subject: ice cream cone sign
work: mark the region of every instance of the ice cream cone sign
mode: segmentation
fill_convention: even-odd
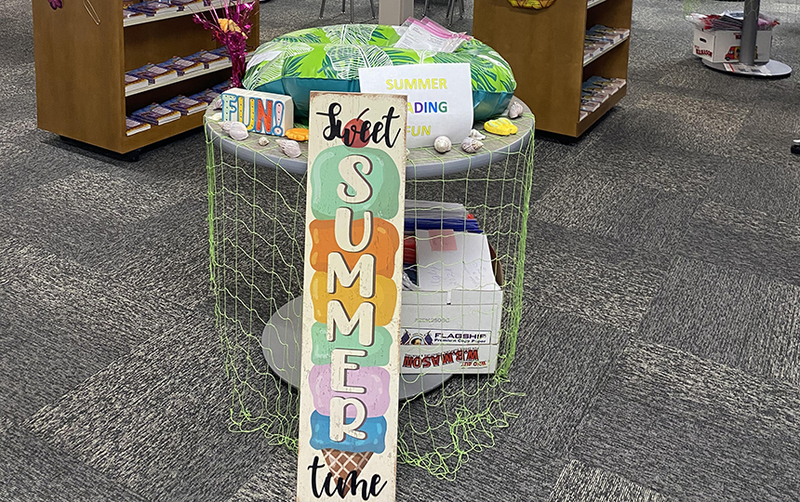
[[[303,314],[297,492],[297,501],[363,501],[390,502],[395,500],[396,480],[400,316],[402,277],[402,243],[404,213],[407,97],[399,95],[312,92],[310,101]]]

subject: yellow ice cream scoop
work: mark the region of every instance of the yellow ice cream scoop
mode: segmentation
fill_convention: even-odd
[[[503,136],[514,134],[518,133],[518,128],[508,118],[502,117],[494,120],[490,120],[484,123],[484,130],[490,133]]]

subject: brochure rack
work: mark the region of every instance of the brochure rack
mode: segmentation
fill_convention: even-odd
[[[175,56],[186,56],[203,49],[210,50],[218,47],[211,34],[195,23],[191,14],[212,8],[188,5],[185,11],[123,21],[122,1],[95,1],[85,6],[86,2],[64,2],[63,8],[54,11],[46,1],[33,1],[34,46],[36,77],[38,127],[61,136],[119,153],[127,153],[203,125],[203,114],[191,115],[128,137],[125,128],[125,116],[153,102],[161,103],[179,94],[192,95],[230,78],[230,68],[224,68],[137,93],[126,97],[123,74],[150,62],[157,63]],[[251,18],[254,24],[248,45],[251,50],[258,46],[259,20],[258,3]]]
[[[473,28],[474,36],[492,47],[511,64],[517,81],[516,95],[528,104],[536,117],[538,129],[573,137],[579,137],[626,94],[627,86],[622,88],[582,120],[580,120],[581,84],[593,76],[627,79],[628,59],[630,40],[628,38],[585,62],[583,50],[586,30],[598,24],[616,28],[631,29],[632,0],[605,0],[601,2],[581,0],[558,0],[549,7],[539,10],[512,7],[508,0],[475,0]]]

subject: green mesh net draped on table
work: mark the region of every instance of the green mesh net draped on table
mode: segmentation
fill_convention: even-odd
[[[225,151],[212,137],[210,125],[207,129],[207,164],[212,287],[216,296],[216,318],[225,360],[225,370],[231,386],[230,431],[263,433],[272,444],[282,444],[297,451],[299,394],[295,388],[285,382],[266,364],[261,337],[270,318],[294,299],[302,296],[306,186],[306,175],[253,163],[257,141],[254,137]],[[518,151],[492,157],[493,163],[451,174],[406,180],[406,199],[463,204],[485,233],[502,269],[502,314],[497,372],[491,375],[455,375],[429,392],[399,403],[398,460],[421,467],[435,476],[452,479],[469,456],[493,445],[514,415],[515,394],[509,391],[522,303],[523,270],[532,175],[533,143],[531,134]],[[471,157],[456,146],[445,157],[428,148],[411,150],[407,170],[433,162],[470,161]],[[485,149],[501,150],[518,137],[487,137]],[[274,139],[263,150],[279,155]],[[529,112],[522,117],[532,125],[533,117]]]

